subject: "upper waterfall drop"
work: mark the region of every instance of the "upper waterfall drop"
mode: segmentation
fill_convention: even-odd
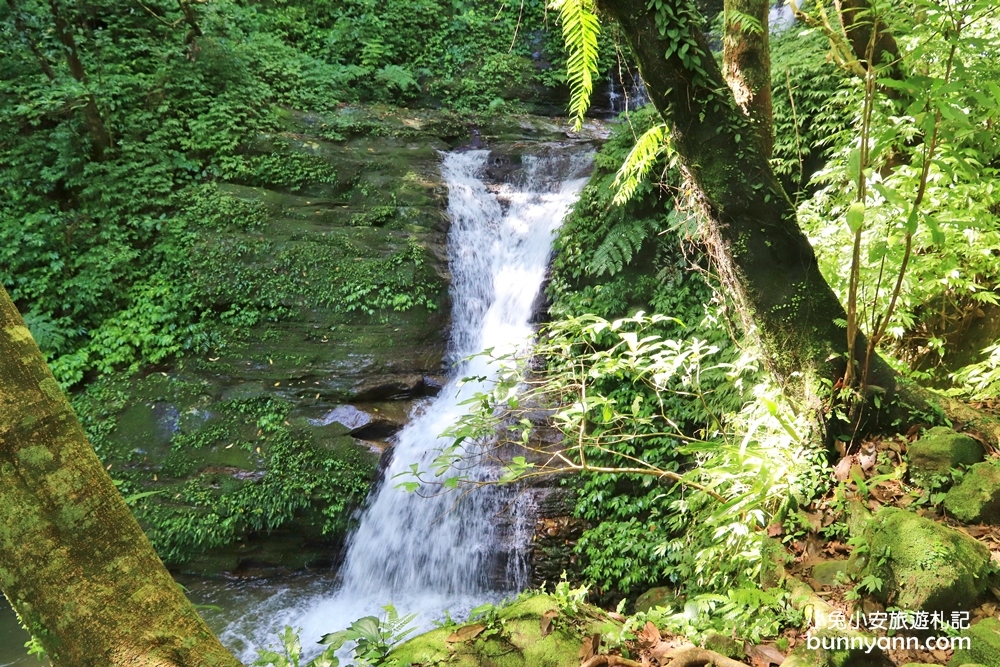
[[[271,634],[285,624],[301,628],[305,645],[363,615],[377,615],[390,601],[403,613],[417,612],[424,626],[447,610],[458,616],[482,602],[522,590],[528,586],[527,545],[534,525],[505,515],[515,496],[506,488],[486,486],[459,498],[428,486],[423,493],[408,493],[396,487],[395,476],[413,467],[427,471],[442,446],[448,443],[439,436],[468,409],[461,402],[489,385],[499,369],[479,352],[490,348],[498,355],[528,346],[533,332],[531,319],[548,268],[554,234],[588,178],[592,154],[572,146],[548,145],[538,154],[524,156],[514,182],[487,185],[484,175],[492,155],[487,149],[445,153],[441,169],[448,186],[449,242],[452,312],[449,357],[454,363],[448,381],[437,397],[424,405],[397,436],[390,463],[350,539],[337,590],[293,602],[285,598],[265,613]],[[226,639],[246,638],[247,626],[236,622],[223,634]],[[472,473],[485,480],[497,472],[481,468]],[[486,378],[478,382],[461,382],[466,377]]]

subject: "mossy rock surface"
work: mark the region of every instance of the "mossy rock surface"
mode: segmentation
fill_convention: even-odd
[[[393,650],[389,657],[402,664],[437,665],[452,667],[580,667],[579,652],[585,638],[613,627],[618,624],[609,619],[604,611],[588,605],[581,605],[579,612],[571,617],[560,611],[554,597],[539,595],[515,603],[499,611],[499,617],[503,622],[503,631],[484,639],[480,636],[448,643],[447,638],[464,626],[440,628],[415,637]],[[543,636],[541,629],[542,618],[547,612],[559,614],[553,619],[550,633]]]
[[[848,575],[848,560],[838,560],[836,561],[826,561],[815,564],[812,568],[811,572],[812,578],[822,584],[829,586],[835,586],[846,582]]]
[[[675,590],[669,587],[655,587],[648,590],[638,597],[634,605],[635,612],[645,612],[655,607],[663,607],[668,605],[676,599],[677,595]]]
[[[781,667],[892,667],[892,663],[877,646],[869,651],[867,641],[875,640],[875,637],[848,630],[821,630],[811,633],[813,643],[811,648],[808,640],[800,644],[784,661]]]
[[[882,580],[882,588],[876,594],[882,602],[907,610],[947,611],[970,608],[978,597],[986,590],[990,559],[990,552],[986,547],[968,535],[905,510],[886,507],[875,514],[869,527],[867,563],[861,575],[873,575]]]
[[[944,501],[946,510],[955,518],[965,523],[979,523],[1000,524],[1000,467],[992,463],[985,462],[976,464],[966,473],[961,482],[947,493]]]
[[[962,632],[961,636],[969,639],[969,648],[957,648],[949,664],[949,667],[962,667],[966,665],[977,664],[986,667],[1000,667],[1000,620],[993,618],[986,618]]]
[[[951,469],[963,465],[969,466],[984,460],[984,450],[981,444],[971,437],[957,432],[946,427],[934,427],[907,447],[907,457],[911,479],[927,483],[932,477],[947,475]]]
[[[93,384],[74,401],[95,447],[126,497],[135,497],[131,506],[164,560],[174,569],[209,574],[234,570],[291,570],[325,565],[336,558],[358,506],[368,494],[384,441],[402,426],[414,401],[438,392],[448,372],[446,357],[449,332],[448,189],[440,170],[441,152],[469,142],[471,117],[446,111],[350,106],[326,114],[280,111],[282,127],[245,145],[244,168],[192,193],[189,205],[202,222],[193,232],[188,280],[208,308],[201,351],[127,377],[116,375]],[[504,135],[518,146],[489,146],[505,156],[526,151],[524,141],[567,140],[565,124],[546,118],[493,116],[480,134],[484,142]],[[599,138],[600,125],[590,122],[581,139]],[[338,408],[345,423],[329,417]]]

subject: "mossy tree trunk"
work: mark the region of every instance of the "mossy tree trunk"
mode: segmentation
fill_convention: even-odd
[[[769,0],[725,0],[725,19],[723,39],[723,75],[733,93],[734,100],[740,109],[749,116],[763,157],[770,159],[773,148],[773,135],[768,16],[770,7]]]
[[[88,442],[75,413],[48,368],[46,362],[5,290],[0,286],[0,588],[57,667],[237,667],[240,663],[218,642],[162,564]]]
[[[834,0],[841,25],[854,53],[863,67],[878,66],[886,67],[888,76],[895,79],[901,78],[898,62],[899,58],[899,49],[887,26],[874,14],[868,0]],[[867,63],[870,44],[874,55],[873,63]]]
[[[651,99],[671,130],[671,141],[701,201],[707,226],[705,239],[725,286],[736,297],[744,323],[760,337],[769,367],[795,393],[807,397],[818,396],[819,381],[836,382],[846,370],[846,333],[834,320],[846,319],[845,309],[820,272],[813,249],[798,226],[795,209],[776,178],[761,147],[755,142],[753,125],[737,107],[704,37],[697,12],[684,0],[666,0],[652,4],[644,0],[599,0],[599,7],[619,23],[630,44]],[[893,392],[896,377],[882,359],[874,358],[870,375],[872,384]],[[863,358],[866,343],[860,335],[856,343],[855,358]],[[661,5],[660,24],[666,15],[672,17],[668,25],[657,25],[657,5]]]

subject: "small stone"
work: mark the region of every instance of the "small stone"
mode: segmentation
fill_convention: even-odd
[[[1000,467],[985,462],[974,465],[966,474],[959,485],[952,488],[945,497],[945,508],[955,518],[965,523],[981,523],[1000,524]]]
[[[971,437],[945,427],[936,427],[929,430],[920,438],[909,445],[907,449],[907,455],[910,477],[915,480],[926,480],[935,475],[947,475],[951,469],[963,465],[971,465],[984,460],[984,450],[981,444]]]

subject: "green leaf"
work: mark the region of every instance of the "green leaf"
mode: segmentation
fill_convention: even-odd
[[[856,234],[864,227],[866,205],[862,202],[854,201],[850,206],[847,212],[847,223],[852,233]]]
[[[568,55],[566,64],[567,72],[567,82],[570,88],[571,96],[569,108],[571,117],[577,130],[582,126],[583,117],[590,105],[590,99],[593,89],[593,81],[598,71],[598,38],[600,31],[600,25],[594,10],[593,0],[554,0],[549,7],[558,11],[562,22],[563,37]]]

